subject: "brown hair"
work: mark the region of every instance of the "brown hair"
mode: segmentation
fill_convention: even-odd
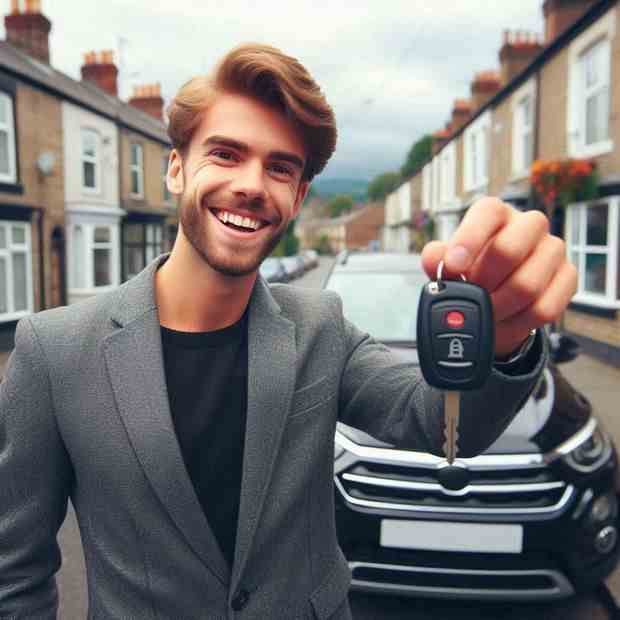
[[[224,92],[245,94],[280,109],[299,131],[306,147],[307,160],[303,175],[303,180],[309,180],[322,171],[335,149],[337,134],[334,114],[319,87],[304,67],[295,59],[270,46],[256,43],[245,43],[231,50],[218,64],[211,74],[194,77],[183,85],[167,109],[169,120],[168,133],[174,147],[183,155],[201,119],[201,115],[218,93]]]

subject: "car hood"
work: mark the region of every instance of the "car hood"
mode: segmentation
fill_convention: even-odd
[[[484,454],[544,453],[553,449],[571,437],[585,425],[592,413],[590,401],[570,384],[555,365],[549,363],[543,372],[543,376],[537,388],[499,438],[486,450]],[[399,360],[419,364],[417,350],[414,348],[389,345],[392,351]]]

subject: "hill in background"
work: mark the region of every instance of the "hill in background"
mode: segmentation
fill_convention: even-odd
[[[365,202],[367,199],[367,194],[368,180],[360,179],[334,178],[327,178],[323,179],[318,177],[312,181],[312,187],[317,196],[324,199],[328,199],[336,195],[343,194],[351,194],[355,202]]]

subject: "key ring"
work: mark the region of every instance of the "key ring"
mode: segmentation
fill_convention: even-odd
[[[437,277],[435,281],[440,282],[442,278],[442,274],[444,263],[443,259],[439,264],[438,266],[437,273]],[[461,279],[465,282],[467,282],[467,281],[466,277],[462,274],[460,274]]]

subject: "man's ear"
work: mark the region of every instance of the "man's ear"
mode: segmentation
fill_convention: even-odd
[[[169,158],[168,168],[166,178],[166,183],[169,191],[173,194],[182,194],[184,189],[184,182],[183,163],[180,155],[177,149],[172,149]]]
[[[292,216],[291,219],[293,219],[297,216],[311,185],[311,181],[302,181],[299,185],[296,198]]]

